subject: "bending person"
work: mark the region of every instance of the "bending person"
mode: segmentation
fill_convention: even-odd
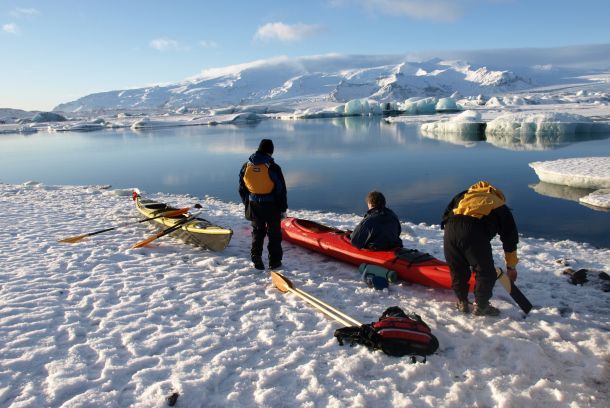
[[[496,316],[500,311],[489,303],[497,277],[490,242],[496,234],[500,235],[503,246],[508,276],[514,281],[517,277],[516,265],[518,261],[517,254],[518,232],[512,213],[505,204],[506,200],[504,194],[498,189],[482,180],[455,196],[445,210],[441,227],[444,231],[444,254],[451,271],[452,287],[457,298],[457,309],[463,313],[469,313],[468,286],[472,270],[474,270],[476,281],[474,294],[476,303],[473,314]]]

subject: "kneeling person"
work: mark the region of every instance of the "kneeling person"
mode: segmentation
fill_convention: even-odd
[[[401,226],[397,216],[392,210],[386,207],[386,201],[384,195],[377,191],[372,191],[366,196],[366,201],[369,209],[363,219],[350,235],[352,245],[359,249],[363,248],[373,250],[387,250],[402,247],[402,241],[400,238]]]

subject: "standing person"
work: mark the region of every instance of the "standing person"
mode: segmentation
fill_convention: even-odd
[[[452,280],[452,287],[457,297],[457,309],[465,314],[470,312],[468,300],[468,287],[472,269],[475,273],[476,282],[474,294],[476,302],[473,313],[479,316],[497,316],[500,311],[489,303],[497,276],[495,269],[490,241],[497,233],[501,236],[508,276],[514,281],[517,277],[516,266],[518,262],[517,254],[518,232],[512,213],[507,206],[504,194],[498,189],[484,181],[479,181],[468,189],[455,196],[445,210],[441,227],[444,231],[444,251],[446,260],[450,267]]]
[[[283,215],[287,210],[287,193],[285,181],[280,166],[276,164],[273,158],[274,146],[271,139],[262,139],[256,152],[250,156],[247,162],[242,166],[239,176],[239,193],[245,206],[245,218],[251,221],[252,233],[251,259],[256,269],[264,270],[265,266],[262,259],[264,239],[267,234],[268,238],[269,267],[272,269],[280,267],[283,254],[281,243],[282,238],[280,225]]]
[[[368,210],[363,219],[350,235],[352,245],[359,249],[364,248],[374,250],[387,250],[402,247],[402,241],[400,238],[401,226],[397,216],[392,210],[386,207],[386,200],[383,194],[377,191],[370,191],[366,197],[366,202],[368,206]]]

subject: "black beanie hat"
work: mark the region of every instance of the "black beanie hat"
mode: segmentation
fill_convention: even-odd
[[[262,139],[259,145],[258,149],[259,151],[267,154],[272,155],[274,151],[274,146],[272,140],[268,139]]]

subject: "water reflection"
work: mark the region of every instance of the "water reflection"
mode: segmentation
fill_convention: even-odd
[[[570,144],[575,143],[593,140],[599,140],[608,138],[610,134],[596,133],[569,134],[558,132],[549,133],[545,132],[539,132],[537,133],[518,133],[512,134],[504,133],[492,134],[486,133],[486,139],[488,143],[500,148],[512,150],[543,150],[560,148]]]
[[[562,185],[543,182],[541,182],[534,184],[529,184],[529,187],[539,194],[549,197],[562,199],[577,202],[584,206],[597,211],[606,212],[610,211],[609,209],[593,206],[580,202],[579,199],[595,191],[594,189],[579,188]]]
[[[465,132],[461,133],[445,132],[438,132],[422,129],[421,128],[420,132],[422,136],[432,139],[440,141],[463,146],[468,147],[475,147],[478,142],[485,141],[485,135],[481,132]]]

